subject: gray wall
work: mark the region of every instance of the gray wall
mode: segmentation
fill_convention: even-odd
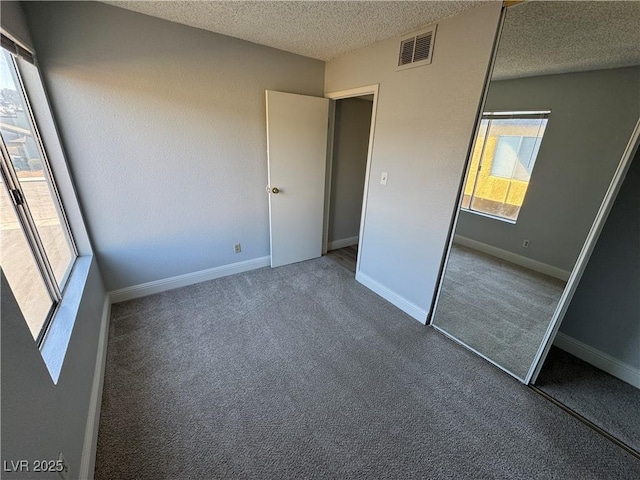
[[[360,272],[389,292],[414,306],[414,312],[425,316],[430,307],[456,199],[456,195],[473,129],[501,9],[501,2],[491,2],[438,22],[433,54],[433,64],[396,72],[399,38],[386,40],[330,61],[326,65],[325,92],[333,92],[379,83],[379,92],[364,234],[360,241],[361,255]],[[388,186],[380,185],[381,172],[388,172]]]
[[[1,427],[2,447],[1,456],[4,461],[56,459],[61,450],[69,464],[72,477],[78,478],[97,352],[100,327],[106,291],[95,259],[91,264],[86,285],[81,295],[78,313],[67,349],[58,383],[54,385],[41,355],[36,345],[4,275],[1,280],[1,337],[0,344],[2,372],[1,379],[1,400],[2,418]],[[59,152],[50,138],[55,134],[48,123],[40,121],[41,131],[49,149],[53,166],[81,254],[90,254],[91,247],[86,236],[75,200],[71,183],[59,161]],[[29,46],[30,36],[19,5],[2,1],[2,27]],[[3,472],[2,478],[34,478],[33,472],[20,475]],[[45,114],[42,106],[43,98],[38,94],[35,115]],[[38,478],[60,478],[57,473],[48,476],[41,474]]]
[[[265,104],[265,89],[322,96],[325,63],[94,2],[29,2],[25,7],[40,62],[61,132],[107,290],[112,290],[269,255]],[[242,254],[233,254],[234,241],[242,244]]]
[[[640,370],[640,149],[639,149],[627,174],[573,298],[561,325],[560,331],[615,358]]]
[[[11,1],[3,0],[0,6],[0,21],[2,28],[6,31],[16,40],[20,42],[26,47],[33,48],[33,44],[29,30],[26,23],[20,1]]]
[[[1,402],[2,414],[1,432],[2,438],[2,460],[57,460],[59,451],[63,453],[69,465],[72,476],[78,478],[96,358],[101,316],[105,298],[104,287],[95,260],[91,266],[88,278],[58,383],[54,385],[44,362],[6,280],[2,274],[1,289],[1,354],[2,374],[1,378],[2,398]],[[33,472],[23,475],[3,473],[1,478],[35,478]],[[41,475],[36,478],[59,478],[58,473],[49,476]]]
[[[556,75],[492,82],[487,99],[486,110],[537,110],[550,109],[551,113],[524,203],[516,225],[462,211],[455,233],[565,270],[571,270],[577,258],[639,115],[640,67],[629,68]],[[528,249],[521,248],[524,239],[531,241]]]
[[[356,98],[348,98],[336,101],[334,144],[328,237],[328,242],[358,236],[360,224],[371,121],[371,117],[373,102]]]

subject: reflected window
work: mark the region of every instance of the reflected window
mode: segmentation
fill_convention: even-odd
[[[481,121],[464,187],[462,206],[465,210],[494,217],[516,223],[517,219],[524,201],[548,120],[549,111],[541,112],[485,112]]]
[[[47,158],[31,108],[29,93],[25,90],[20,73],[24,69],[37,69],[32,63],[21,62],[19,69],[15,53],[2,48],[0,54],[0,264],[34,339],[40,346],[61,298],[77,254]],[[3,47],[8,43],[3,34]]]

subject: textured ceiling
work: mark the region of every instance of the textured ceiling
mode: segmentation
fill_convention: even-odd
[[[112,5],[183,24],[215,32],[302,55],[326,61],[380,40],[400,35],[454,15],[479,3],[475,1],[190,1],[175,0],[171,1],[108,1],[102,2]]]
[[[200,1],[108,1],[104,3],[302,55],[326,61],[380,40],[401,35],[478,5],[477,1]],[[609,1],[591,2],[557,1],[542,2],[532,1],[508,9],[494,72],[494,79],[500,79],[636,65],[640,64],[640,1]]]
[[[528,2],[508,9],[496,59],[493,78],[500,79],[618,67],[640,65],[640,1],[565,2],[554,1],[550,2]]]

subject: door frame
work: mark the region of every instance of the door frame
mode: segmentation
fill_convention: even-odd
[[[328,246],[328,233],[332,179],[333,154],[335,131],[335,108],[337,100],[356,97],[373,94],[373,100],[366,166],[364,180],[364,186],[359,233],[358,247],[356,267],[356,276],[360,269],[362,247],[364,240],[364,230],[366,215],[366,209],[374,139],[379,90],[379,84],[373,84],[356,88],[326,93],[324,97],[330,99],[329,112],[329,126],[327,152],[327,159],[325,187],[325,198],[323,228],[322,255],[326,254]]]

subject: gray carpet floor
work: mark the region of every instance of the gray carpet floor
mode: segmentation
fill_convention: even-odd
[[[110,325],[95,474],[95,479],[188,479],[240,478],[263,479],[314,478],[405,478],[639,479],[640,461],[517,381],[432,329],[425,327],[355,281],[351,272],[324,257],[276,269],[261,269],[114,305]]]
[[[640,453],[640,390],[581,360],[555,347],[552,347],[535,385],[540,389]]]
[[[433,322],[452,336],[480,352],[520,378],[526,376],[552,317],[566,283],[556,279],[463,246],[453,244],[439,300]]]

